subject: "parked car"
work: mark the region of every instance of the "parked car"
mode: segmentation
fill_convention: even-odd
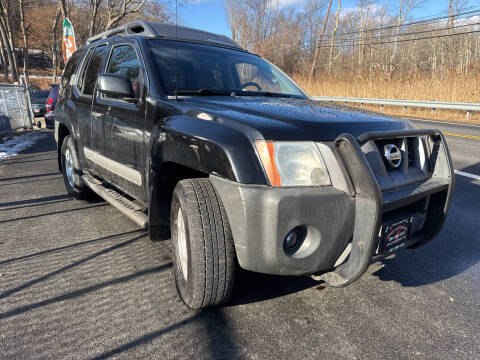
[[[44,116],[47,111],[46,104],[47,101],[49,96],[50,91],[48,90],[37,90],[32,92],[30,98],[32,109],[33,112],[35,117],[39,117]]]
[[[57,105],[58,97],[59,85],[57,84],[51,84],[49,93],[48,98],[46,102],[46,113],[44,117],[45,123],[47,128],[54,128],[55,109],[56,103]]]
[[[53,129],[54,127],[55,114],[55,110],[48,112],[44,115],[45,124],[46,128],[48,128]]]
[[[282,275],[312,275],[323,278],[332,286],[345,286],[358,279],[375,257],[383,257],[403,248],[416,248],[430,241],[441,229],[448,210],[454,182],[452,163],[445,138],[439,130],[416,130],[408,121],[354,108],[313,101],[308,94],[280,70],[262,58],[244,50],[227,37],[171,25],[136,21],[89,39],[86,47],[77,51],[67,63],[61,82],[55,122],[58,159],[68,193],[77,198],[88,198],[91,189],[139,224],[148,228],[151,240],[166,239],[165,228],[170,227],[176,288],[180,297],[190,309],[223,304],[231,296],[237,266],[255,272]]]

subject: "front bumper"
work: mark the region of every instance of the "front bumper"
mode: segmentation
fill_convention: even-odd
[[[406,247],[417,247],[432,239],[440,230],[447,213],[454,184],[454,174],[450,156],[443,134],[434,130],[415,130],[383,134],[377,133],[367,134],[357,139],[348,134],[340,135],[333,144],[334,154],[341,167],[347,186],[341,189],[330,186],[314,188],[276,188],[268,186],[241,184],[214,176],[210,177],[220,197],[228,215],[240,266],[245,269],[268,274],[299,275],[325,273],[326,280],[335,285],[345,285],[354,281],[364,273],[374,256],[379,254],[379,241],[382,225],[407,217],[411,218],[410,236]],[[374,136],[384,139],[425,136],[432,140],[429,159],[431,169],[428,178],[392,188],[385,185],[374,171],[362,148]],[[284,238],[294,227],[307,225],[307,235],[299,250],[291,256],[283,250]],[[342,262],[338,261],[340,257],[347,259]],[[344,254],[348,247],[350,254]]]

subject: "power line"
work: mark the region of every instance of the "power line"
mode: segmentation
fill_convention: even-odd
[[[327,40],[327,44],[323,43],[317,46],[319,47],[329,47],[356,46],[364,46],[370,44],[364,42],[367,40],[373,40],[378,41],[379,39],[386,38],[398,37],[411,36],[423,34],[428,33],[438,32],[461,28],[466,27],[476,26],[480,25],[480,22],[477,23],[465,24],[447,28],[427,30],[421,31],[404,33],[396,35],[387,35],[383,36],[348,40],[340,44],[336,41],[332,42]],[[274,53],[266,54],[265,57],[272,55],[279,56],[283,56],[295,54],[308,51],[314,48],[312,45],[307,45],[297,49],[293,50],[283,51],[279,53]],[[390,44],[401,41],[391,40],[390,41],[380,42],[383,44]],[[439,38],[444,36],[437,34],[431,37],[429,38]],[[424,38],[417,39],[402,39],[405,41],[411,41],[420,40]],[[460,35],[465,33],[455,33]],[[454,35],[453,33],[448,35]]]
[[[407,23],[401,24],[400,27],[415,25],[426,23],[433,23],[442,20],[449,19],[450,15],[444,15],[446,16],[437,17],[423,20],[419,20]],[[336,35],[348,35],[360,33],[379,31],[397,28],[399,25],[391,25],[383,27],[366,29],[364,30],[339,33]],[[477,9],[469,11],[456,14],[455,17],[461,17],[467,15],[469,15],[480,12],[480,9]]]
[[[391,25],[391,26],[369,29],[353,31],[349,32],[337,33],[334,37],[345,35],[359,35],[363,33],[377,31],[385,30],[395,28],[399,25]],[[413,22],[401,24],[400,27],[422,24],[434,24],[440,22],[437,20],[444,20],[449,18],[449,16],[444,16],[440,17],[430,18],[427,20],[418,20]],[[280,55],[289,54],[290,50],[294,53],[299,51],[293,47],[283,50],[280,52],[272,52],[264,56]],[[466,15],[471,15],[480,12],[480,9],[476,8],[478,9],[463,12],[455,15],[457,19]],[[386,35],[382,35],[379,37],[372,37],[369,39],[375,39],[389,37],[400,36],[404,36],[411,35],[408,33],[402,33],[398,34]],[[304,46],[300,51],[307,51],[313,48],[313,44],[309,44]],[[470,26],[474,24],[463,24],[451,28]],[[425,31],[423,32],[438,31],[442,31],[445,29],[434,29],[436,30]],[[326,40],[316,40],[314,44],[323,42]],[[332,42],[329,38],[326,42]],[[370,38],[365,38],[361,40],[365,40]],[[334,47],[334,45],[330,45],[329,47]],[[328,47],[326,46],[319,46],[322,47]],[[337,39],[333,40],[336,41]]]
[[[469,27],[480,25],[480,21],[475,23],[463,24],[450,27],[446,27],[442,28],[432,29],[417,31],[408,32],[396,34],[376,36],[377,37],[371,37],[355,39],[343,39],[344,41],[351,42],[370,40],[375,40],[396,37],[400,37],[416,35],[435,32],[439,32],[456,29],[460,28]],[[336,43],[340,40],[335,39],[333,42]],[[326,41],[332,43],[330,39]],[[322,46],[324,43],[322,41]]]
[[[417,41],[431,39],[448,37],[464,35],[472,34],[476,33],[480,33],[480,30],[474,30],[472,31],[464,32],[448,34],[444,34],[444,35],[424,37],[412,39],[402,39],[389,41],[379,42],[374,42],[355,44],[346,44],[342,46],[367,46],[385,44],[391,44],[405,42]],[[336,46],[332,45],[320,45],[319,47],[329,48],[334,47]],[[311,47],[306,49],[298,51],[297,53],[305,52],[306,51],[311,50]]]

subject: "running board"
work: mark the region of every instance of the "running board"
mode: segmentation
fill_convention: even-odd
[[[117,209],[136,223],[143,228],[146,228],[148,224],[148,217],[142,210],[139,206],[130,200],[120,193],[108,187],[104,186],[101,181],[89,175],[83,175],[82,179],[89,188]]]

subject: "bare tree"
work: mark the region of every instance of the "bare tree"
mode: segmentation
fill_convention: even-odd
[[[309,75],[309,81],[310,81],[314,73],[319,53],[322,43],[324,34],[328,20],[332,3],[332,0],[329,0],[328,6],[323,23],[322,28],[320,32],[318,40],[315,41],[314,50],[314,54],[312,63]]]
[[[28,81],[29,55],[29,31],[31,24],[26,22],[25,15],[25,0],[19,0],[20,20],[21,27],[24,46],[23,57],[23,70],[24,76],[26,81]]]
[[[422,0],[399,0],[399,4],[398,11],[396,18],[396,22],[394,42],[393,49],[390,59],[390,73],[392,74],[394,70],[394,62],[398,47],[398,43],[397,41],[401,26],[402,26],[411,10],[419,6],[422,2]]]
[[[118,25],[118,23],[129,15],[134,14],[139,12],[145,4],[146,0],[107,0],[106,11],[107,9],[107,18],[106,31]]]
[[[102,2],[102,0],[90,0],[90,8],[91,16],[89,30],[89,37],[92,37],[95,33],[95,28],[97,21],[97,17],[99,8]]]
[[[338,29],[340,20],[341,6],[341,0],[338,0],[338,5],[335,18],[335,24],[334,28],[332,32],[331,40],[331,44],[329,58],[328,72],[331,73],[333,58],[335,39],[336,33]]]
[[[16,57],[15,50],[15,41],[13,35],[12,28],[13,10],[13,6],[10,0],[0,0],[0,33],[2,40],[3,45],[7,54],[8,61],[13,80],[14,82],[18,81],[18,70]]]
[[[62,7],[60,4],[57,8],[54,18],[52,28],[52,51],[51,49],[52,57],[52,78],[53,82],[57,82],[58,55],[58,34],[57,30],[60,18],[60,16],[62,12]]]

